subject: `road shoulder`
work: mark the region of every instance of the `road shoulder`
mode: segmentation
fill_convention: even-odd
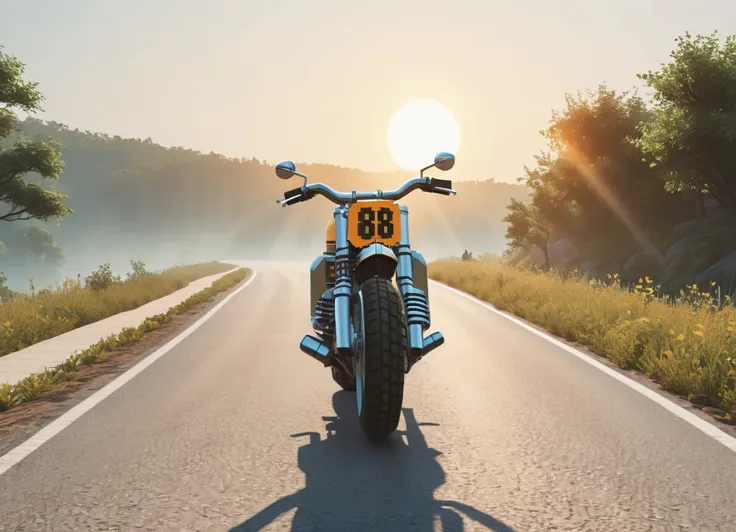
[[[630,380],[650,390],[665,399],[687,411],[732,437],[736,439],[736,424],[724,422],[703,411],[703,407],[693,403],[683,396],[679,396],[663,389],[661,385],[648,376],[639,371],[622,368],[604,356],[597,354],[588,347],[555,335],[543,327],[509,312],[498,309],[489,302],[481,299],[450,284],[431,279],[432,283],[454,292],[458,292],[484,307],[490,307],[509,318],[512,322],[517,321],[538,332],[542,338],[548,337],[567,346],[579,353],[603,365]]]
[[[113,334],[117,334],[126,327],[135,327],[147,317],[163,313],[183,302],[188,298],[210,286],[214,282],[238,270],[237,266],[231,264],[232,268],[226,271],[193,280],[183,288],[133,309],[124,311],[53,337],[41,341],[20,350],[0,357],[0,383],[15,384],[31,375],[43,372],[47,368],[55,367],[65,361],[72,352],[86,349],[101,339]]]
[[[205,314],[249,280],[253,276],[252,271],[245,279],[230,288],[219,293],[208,301],[196,305],[184,313],[175,315],[172,319],[155,330],[145,334],[140,340],[126,346],[113,349],[105,361],[80,367],[76,373],[74,380],[59,383],[38,397],[15,406],[4,412],[0,412],[0,457],[22,443],[57,418],[109,383],[192,325]]]

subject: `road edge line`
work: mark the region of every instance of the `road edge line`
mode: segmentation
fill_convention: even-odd
[[[0,476],[27,457],[36,450],[113,393],[123,386],[148,367],[179,344],[211,318],[228,302],[251,284],[258,274],[254,268],[250,268],[251,274],[244,284],[226,297],[189,327],[158,349],[141,360],[115,379],[54,420],[25,441],[12,449],[0,457]]]
[[[677,404],[665,397],[577,349],[563,342],[549,333],[537,329],[526,323],[519,318],[501,310],[486,302],[458,289],[441,282],[431,279],[432,283],[442,287],[473,302],[529,331],[587,363],[656,403],[676,416],[720,443],[732,451],[736,453],[736,438]]]

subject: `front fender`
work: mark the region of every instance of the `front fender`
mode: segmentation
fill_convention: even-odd
[[[374,276],[376,276],[386,279],[392,279],[396,271],[398,260],[396,254],[388,247],[379,243],[373,243],[360,251],[355,261],[354,272],[354,278],[358,285],[362,284],[366,280]]]

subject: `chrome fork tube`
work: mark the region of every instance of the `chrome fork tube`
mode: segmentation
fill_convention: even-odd
[[[413,282],[413,272],[411,250],[409,235],[409,223],[408,208],[404,205],[400,205],[401,229],[400,243],[397,248],[398,261],[396,279],[403,300],[409,329],[409,342],[412,353],[416,356],[421,356],[423,349],[423,332],[429,325],[428,305],[424,292],[415,288]]]
[[[333,290],[335,305],[335,336],[337,350],[348,355],[352,347],[350,306],[352,297],[352,280],[349,267],[349,246],[347,236],[347,206],[338,206],[334,211],[336,237],[335,268],[335,286]]]

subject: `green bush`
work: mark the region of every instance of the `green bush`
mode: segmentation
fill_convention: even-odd
[[[109,263],[104,264],[99,266],[97,270],[85,278],[85,287],[94,291],[99,291],[108,289],[114,284],[122,283],[120,276],[114,276]]]

